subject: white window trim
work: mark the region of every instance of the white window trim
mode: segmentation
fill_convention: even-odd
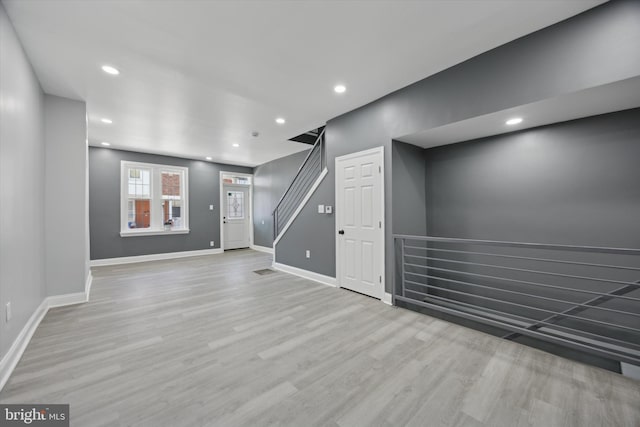
[[[190,231],[189,226],[188,187],[188,168],[169,165],[135,162],[122,160],[120,177],[121,183],[120,191],[121,201],[120,212],[121,210],[121,225],[120,236],[125,237],[144,236],[165,235],[188,234]],[[128,211],[128,179],[127,170],[130,168],[145,168],[151,170],[151,193],[150,214],[151,220],[150,227],[146,229],[127,229]],[[181,181],[181,193],[183,204],[183,228],[165,230],[161,215],[157,212],[160,207],[155,204],[162,201],[161,172],[181,173],[183,178]]]

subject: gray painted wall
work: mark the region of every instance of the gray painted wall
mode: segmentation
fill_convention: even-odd
[[[253,220],[254,232],[254,244],[257,245],[271,248],[273,243],[273,218],[272,213],[277,203],[290,184],[302,163],[308,154],[309,150],[305,150],[264,164],[254,168],[253,206],[254,212]]]
[[[330,245],[335,245],[334,234],[334,215],[321,214],[317,213],[317,205],[321,204],[335,206],[334,199],[329,196],[326,191],[319,191],[320,187],[311,197],[299,215],[277,244],[275,254],[275,262],[293,266],[325,275],[335,278],[335,249]],[[305,250],[310,250],[310,258],[306,258]],[[329,175],[326,175],[322,183],[326,183]],[[327,271],[326,266],[333,268]],[[324,230],[324,234],[318,231]]]
[[[398,141],[393,141],[392,146],[392,193],[394,197],[394,202],[392,214],[393,222],[392,232],[395,234],[416,235],[422,236],[427,234],[425,180],[426,174],[424,156],[425,149]],[[396,274],[394,283],[399,284],[401,268],[397,259],[394,270]],[[411,259],[412,263],[424,265],[419,259]],[[412,241],[413,246],[419,244]]]
[[[425,150],[427,210],[426,217],[430,234],[435,236],[616,247],[640,248],[640,140],[640,108],[578,120],[457,144]]]
[[[614,247],[640,248],[640,185],[640,171],[636,161],[640,156],[640,109],[634,109],[425,150],[426,219],[429,236]],[[439,258],[482,263],[633,282],[640,279],[636,271],[615,271],[578,266],[568,266],[438,252]],[[449,249],[466,250],[555,259],[570,259],[603,264],[638,266],[640,257],[566,253],[528,249],[509,249],[468,245],[444,246]],[[467,272],[492,275],[592,291],[610,291],[620,285],[457,264],[456,268]],[[530,297],[486,289],[462,288],[444,281],[429,279],[429,284],[445,289],[450,287],[503,301],[561,311],[566,309],[566,305]],[[495,281],[437,272],[437,276],[470,281],[477,284],[563,300],[575,298],[575,294],[547,288],[533,287],[519,283]],[[467,302],[534,319],[544,318],[548,313],[466,297],[431,288],[428,292],[454,300]],[[561,355],[617,371],[617,364],[522,337],[517,340]],[[633,340],[627,331],[564,318],[558,324],[620,339]],[[628,316],[587,309],[580,316],[635,327],[638,320]],[[633,313],[638,308],[630,301],[614,300],[606,307]],[[431,261],[433,267],[452,268],[452,263]],[[626,296],[640,297],[640,289]]]
[[[426,150],[427,225],[430,235],[449,237],[640,248],[640,230],[637,225],[640,214],[640,173],[634,160],[640,155],[640,109],[636,109]],[[598,282],[574,281],[518,272],[516,279],[568,286],[593,291],[611,290],[610,285]],[[626,281],[638,281],[637,272],[614,272],[589,268],[554,266],[560,273],[602,277]],[[559,291],[493,282],[484,283],[475,277],[474,282],[495,287],[508,286],[508,290],[532,293],[549,298],[565,299],[569,296]],[[617,265],[639,265],[638,257],[608,257],[599,255],[576,256],[578,260]],[[474,293],[527,305],[539,306],[540,300],[485,290],[475,290]],[[611,315],[604,319],[602,311],[585,311],[582,316],[627,324],[636,320],[623,316]],[[511,254],[549,258],[566,258],[567,254],[509,249]],[[495,307],[502,311],[538,318],[545,314],[502,304]],[[502,265],[519,268],[552,268],[548,264],[536,265],[492,259]],[[623,300],[610,301],[607,307],[632,312],[638,308]],[[503,270],[488,272],[486,268],[474,269],[466,265],[465,270],[483,274],[511,275]],[[464,261],[488,262],[488,258],[465,256]],[[544,303],[547,309],[565,309],[562,304]],[[614,337],[621,334],[620,330],[605,330],[607,336]],[[600,332],[593,325],[583,324],[578,327]],[[571,321],[563,320],[564,326],[572,326]],[[487,250],[486,246],[474,248],[480,251]],[[444,294],[459,300],[463,297]],[[438,283],[443,289],[448,283]],[[438,254],[449,259],[451,255]],[[492,252],[502,252],[493,247]],[[450,265],[434,265],[446,268]],[[640,296],[638,292],[628,296]],[[477,299],[468,302],[478,303]]]
[[[86,107],[84,102],[48,95],[44,97],[46,147],[45,154],[45,201],[46,279],[48,295],[56,295],[83,292],[89,272],[87,262],[87,202],[86,174],[87,170],[87,134]]]
[[[44,197],[45,163],[43,92],[2,5],[0,3],[0,313],[0,358],[4,356],[30,317],[46,296],[45,271]],[[12,303],[13,319],[7,324],[5,316],[5,306],[8,301]]]
[[[425,180],[426,176],[424,157],[425,150],[419,147],[393,140],[392,149],[392,192],[394,196],[393,219],[393,234],[424,235],[427,233]]]
[[[394,221],[392,210],[394,199],[392,179],[391,143],[394,138],[454,122],[605,84],[640,75],[640,55],[636,44],[640,37],[640,1],[615,1],[593,9],[570,19],[494,49],[391,94],[361,108],[329,121],[326,128],[326,157],[330,172],[299,217],[278,245],[276,259],[280,262],[335,277],[335,229],[333,216],[313,221],[317,203],[334,204],[334,159],[338,156],[380,146],[385,147],[386,240],[386,288],[390,291],[393,253],[392,233]],[[301,242],[314,253],[323,255],[309,260],[301,259],[298,249]]]
[[[220,240],[219,171],[253,173],[251,168],[149,154],[102,148],[89,147],[89,195],[91,260],[195,250],[211,249],[209,242],[213,240],[216,248],[220,248]],[[189,167],[189,234],[172,235],[124,237],[120,237],[120,164],[122,160]],[[210,204],[214,204],[214,211],[209,210]]]

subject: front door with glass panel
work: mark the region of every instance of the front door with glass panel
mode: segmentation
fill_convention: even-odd
[[[249,187],[241,185],[224,185],[224,199],[223,216],[224,238],[224,250],[230,249],[245,248],[250,247]]]

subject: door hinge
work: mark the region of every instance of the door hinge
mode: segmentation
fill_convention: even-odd
[[[381,228],[381,221],[379,221],[379,228]]]
[[[379,173],[381,173],[381,166],[379,166]]]
[[[382,283],[382,278],[383,277],[379,276],[379,282]]]

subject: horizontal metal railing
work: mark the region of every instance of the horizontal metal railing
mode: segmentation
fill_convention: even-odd
[[[640,280],[640,249],[529,243],[402,235],[394,235],[396,253],[394,294],[394,300],[481,323],[505,331],[504,338],[511,339],[526,336],[626,363],[640,364]]]
[[[321,173],[325,166],[324,141],[324,130],[319,134],[315,143],[298,170],[291,183],[279,200],[273,212],[274,239],[278,237],[295,212],[298,207]]]

